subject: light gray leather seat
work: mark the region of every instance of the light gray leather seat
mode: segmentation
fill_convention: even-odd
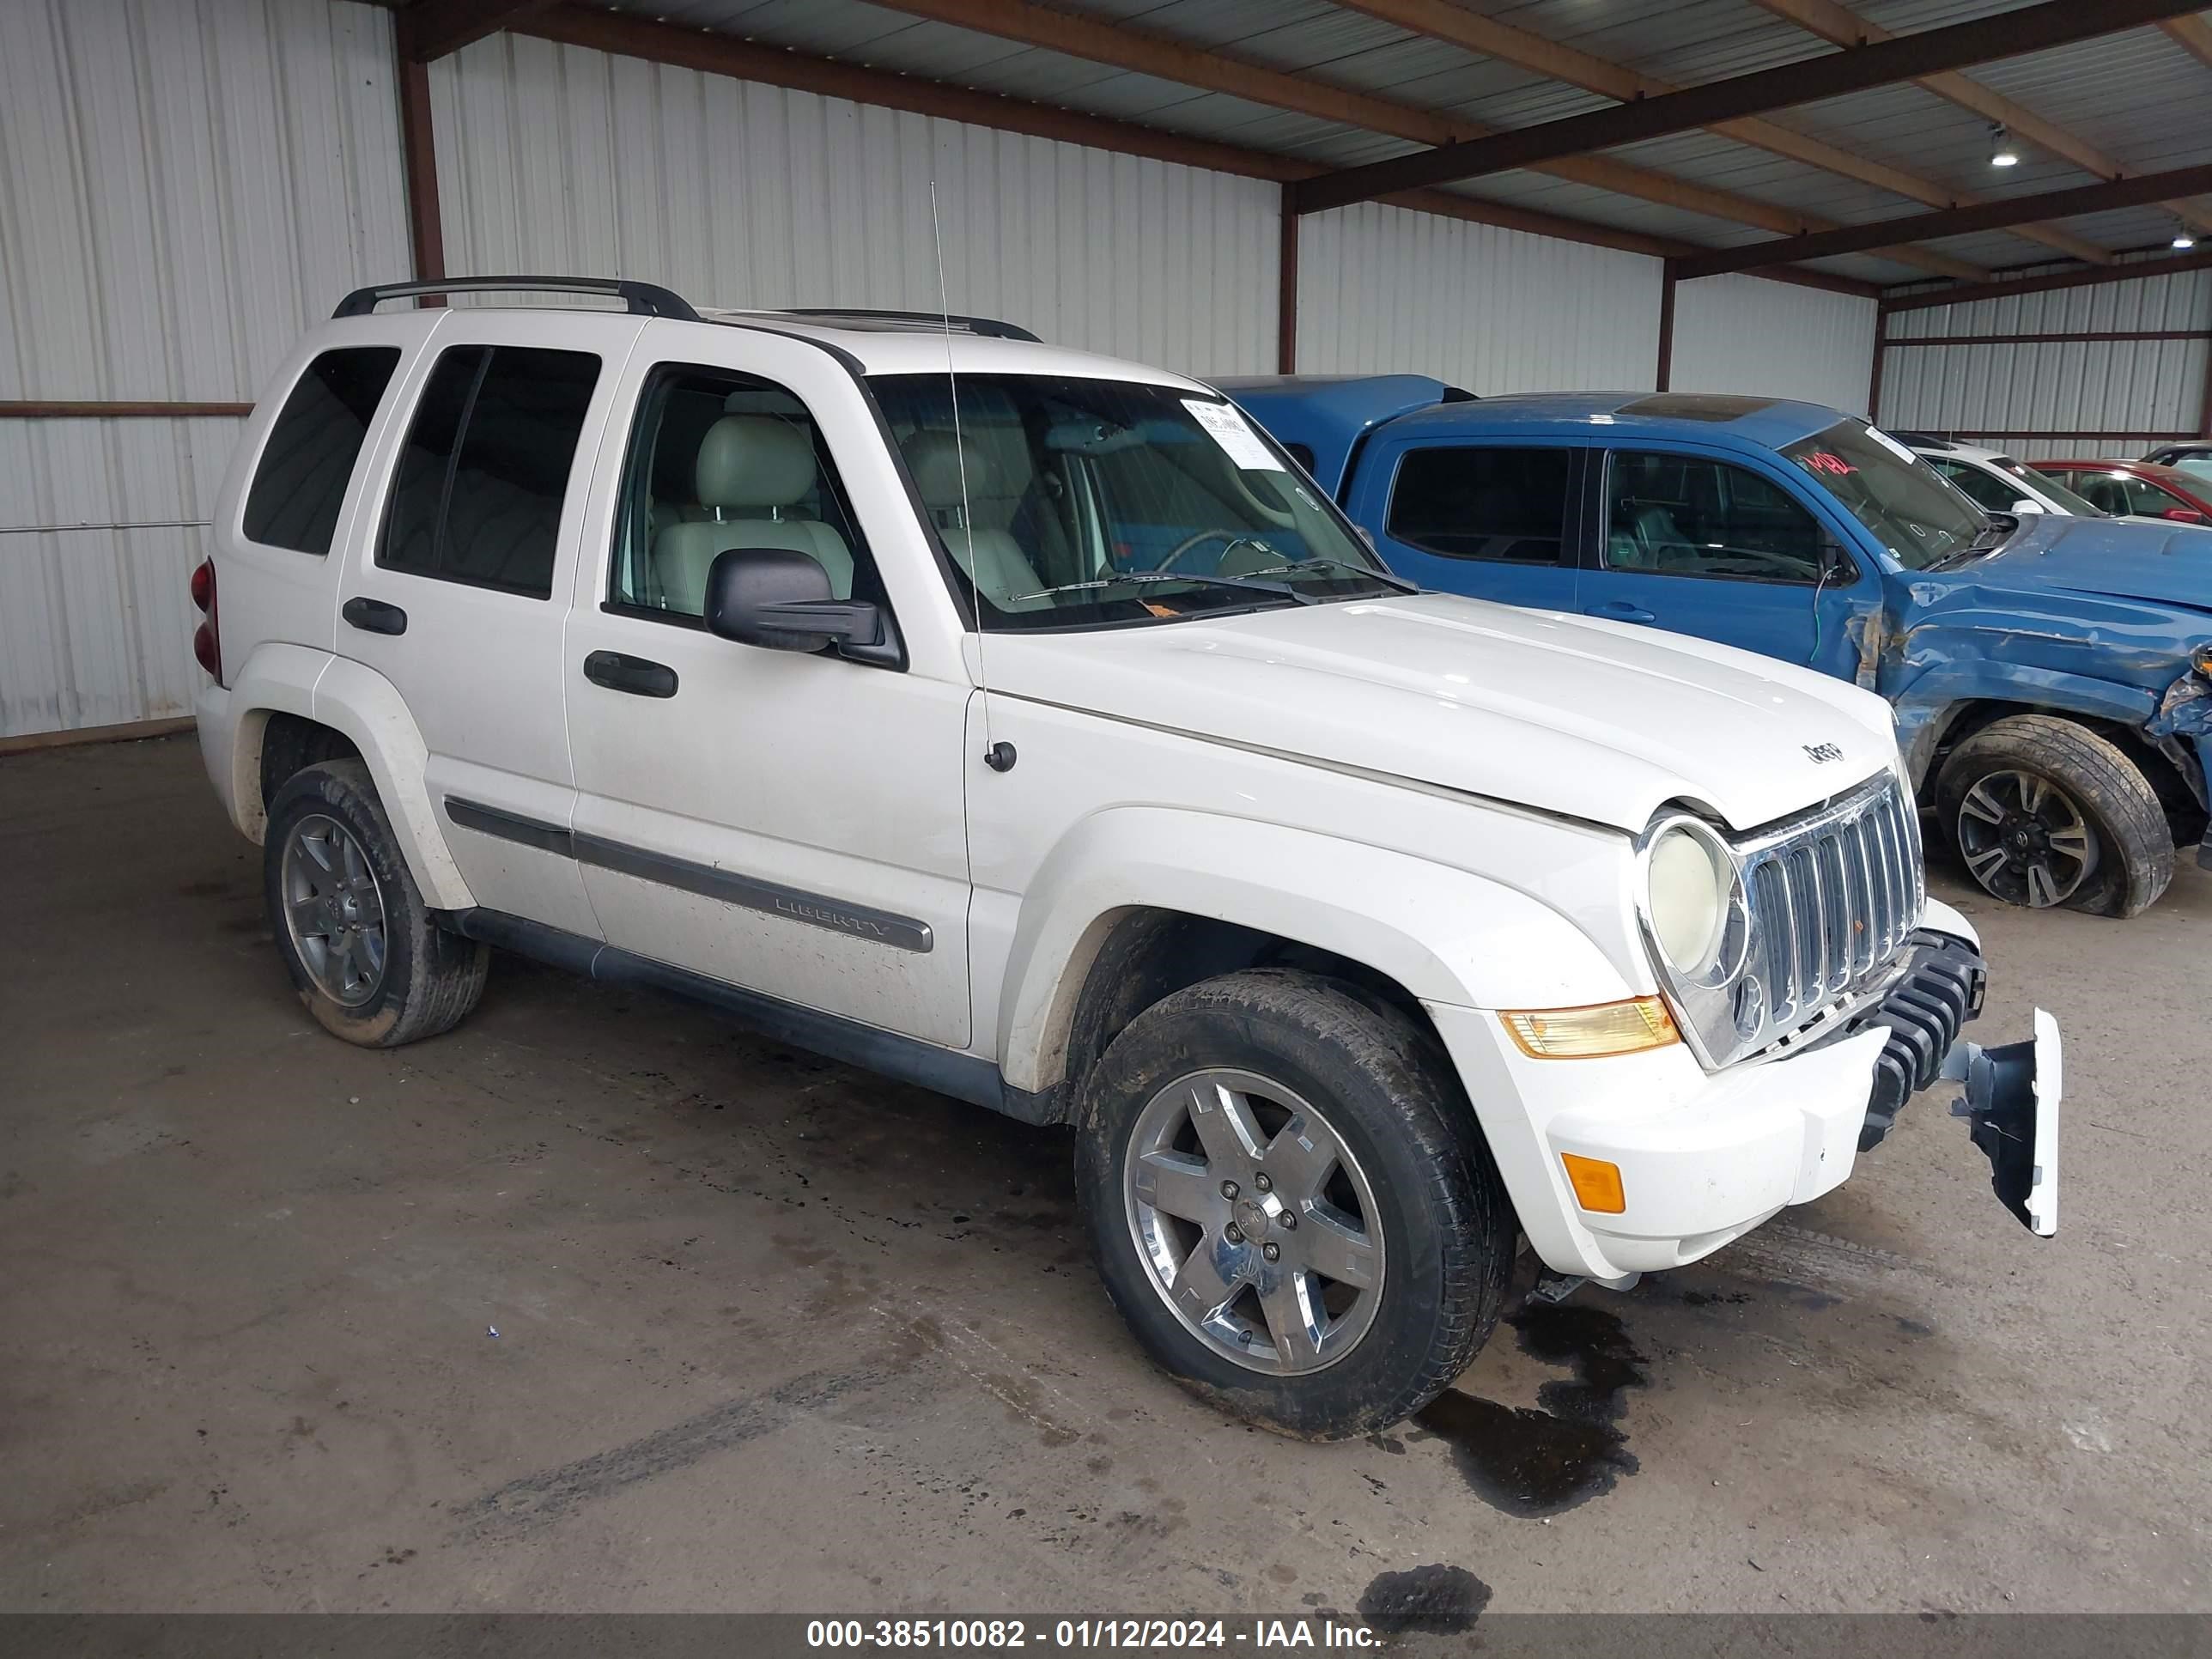
[[[916,489],[953,558],[994,603],[1006,609],[1014,596],[1036,592],[1046,586],[1013,537],[1005,530],[975,525],[968,514],[968,503],[994,494],[996,473],[988,454],[974,441],[959,440],[948,429],[922,429],[908,439],[902,448]]]
[[[784,513],[815,491],[817,468],[811,435],[805,428],[771,416],[726,415],[708,429],[695,462],[695,485],[700,506],[714,515],[704,521],[672,523],[658,532],[652,555],[667,608],[702,615],[708,574],[716,556],[733,547],[777,547],[806,552],[828,573],[836,598],[850,598],[853,580],[852,551],[835,528],[817,520],[784,517]]]

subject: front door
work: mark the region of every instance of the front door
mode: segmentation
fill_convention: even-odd
[[[1832,539],[1811,511],[1775,481],[1750,468],[1690,451],[1620,450],[1606,453],[1597,499],[1595,563],[1582,575],[1581,609],[1595,617],[1647,624],[1734,646],[1850,678],[1856,651],[1845,626],[1854,612],[1879,602],[1876,574],[1824,562],[1823,550]]]
[[[1427,587],[1520,605],[1557,610],[1573,609],[1577,592],[1574,520],[1583,449],[1574,446],[1462,442],[1409,445],[1395,456],[1378,451],[1364,465],[1351,509],[1356,521],[1380,532],[1377,549],[1394,571]]]
[[[820,349],[761,331],[685,330],[675,337],[684,359],[657,357],[650,335],[624,380],[627,430],[612,434],[600,480],[613,499],[595,511],[562,663],[579,796],[572,847],[609,943],[769,996],[956,1049],[969,1040],[963,732],[972,686],[901,666],[741,645],[708,632],[702,617],[714,556],[733,547],[801,550],[823,566],[837,594],[889,603],[870,545],[913,528],[888,522],[906,500],[886,489],[863,495],[878,520],[858,510],[845,480],[884,470],[849,446],[878,441],[847,372]]]
[[[400,692],[426,746],[425,782],[458,866],[478,905],[595,938],[598,927],[574,865],[557,846],[575,801],[563,705],[562,642],[591,471],[624,361],[642,325],[627,317],[562,311],[551,324],[545,317],[455,309],[441,322],[408,379],[409,415],[396,449],[381,458],[380,520],[340,583],[337,651],[383,674]]]

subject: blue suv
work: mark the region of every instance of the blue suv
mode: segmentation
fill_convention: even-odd
[[[1814,404],[1740,396],[1595,392],[1474,398],[1431,379],[1397,376],[1228,380],[1220,385],[1333,492],[1397,572],[1428,587],[1688,634],[1849,678],[1889,699],[1916,787],[1981,887],[2007,902],[2133,916],[2169,884],[2176,846],[2199,842],[2198,860],[2212,868],[2206,780],[2212,765],[2212,530],[1983,510],[1902,444],[1862,419]]]

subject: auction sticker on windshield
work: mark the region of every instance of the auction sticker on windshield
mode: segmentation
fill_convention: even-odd
[[[1869,434],[1910,465],[1920,459],[1911,449],[1880,428],[1869,423],[1866,428]]]
[[[1185,398],[1182,403],[1197,422],[1213,438],[1239,470],[1284,471],[1283,464],[1267,447],[1233,404]]]

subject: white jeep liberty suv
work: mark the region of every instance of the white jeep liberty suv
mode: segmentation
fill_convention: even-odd
[[[899,313],[699,312],[665,289],[600,279],[501,277],[361,290],[301,346],[244,431],[200,570],[198,729],[210,777],[239,829],[264,847],[267,902],[286,969],[315,1018],[349,1042],[388,1047],[444,1032],[471,1011],[495,945],[592,975],[691,993],[791,1042],[1076,1135],[1076,1186],[1107,1290],[1154,1358],[1227,1408],[1301,1436],[1364,1434],[1412,1413],[1457,1376],[1497,1321],[1521,1234],[1552,1274],[1614,1286],[1695,1259],[1840,1183],[1914,1091],[1954,1079],[2002,1200],[2039,1234],[2056,1227],[2057,1030],[1989,1052],[1960,1039],[1984,982],[1971,927],[1923,891],[1921,841],[1884,703],[1828,678],[1675,635],[1412,591],[1285,453],[1202,383],[1048,345],[1002,323]],[[595,294],[623,305],[379,308],[461,289]]]

